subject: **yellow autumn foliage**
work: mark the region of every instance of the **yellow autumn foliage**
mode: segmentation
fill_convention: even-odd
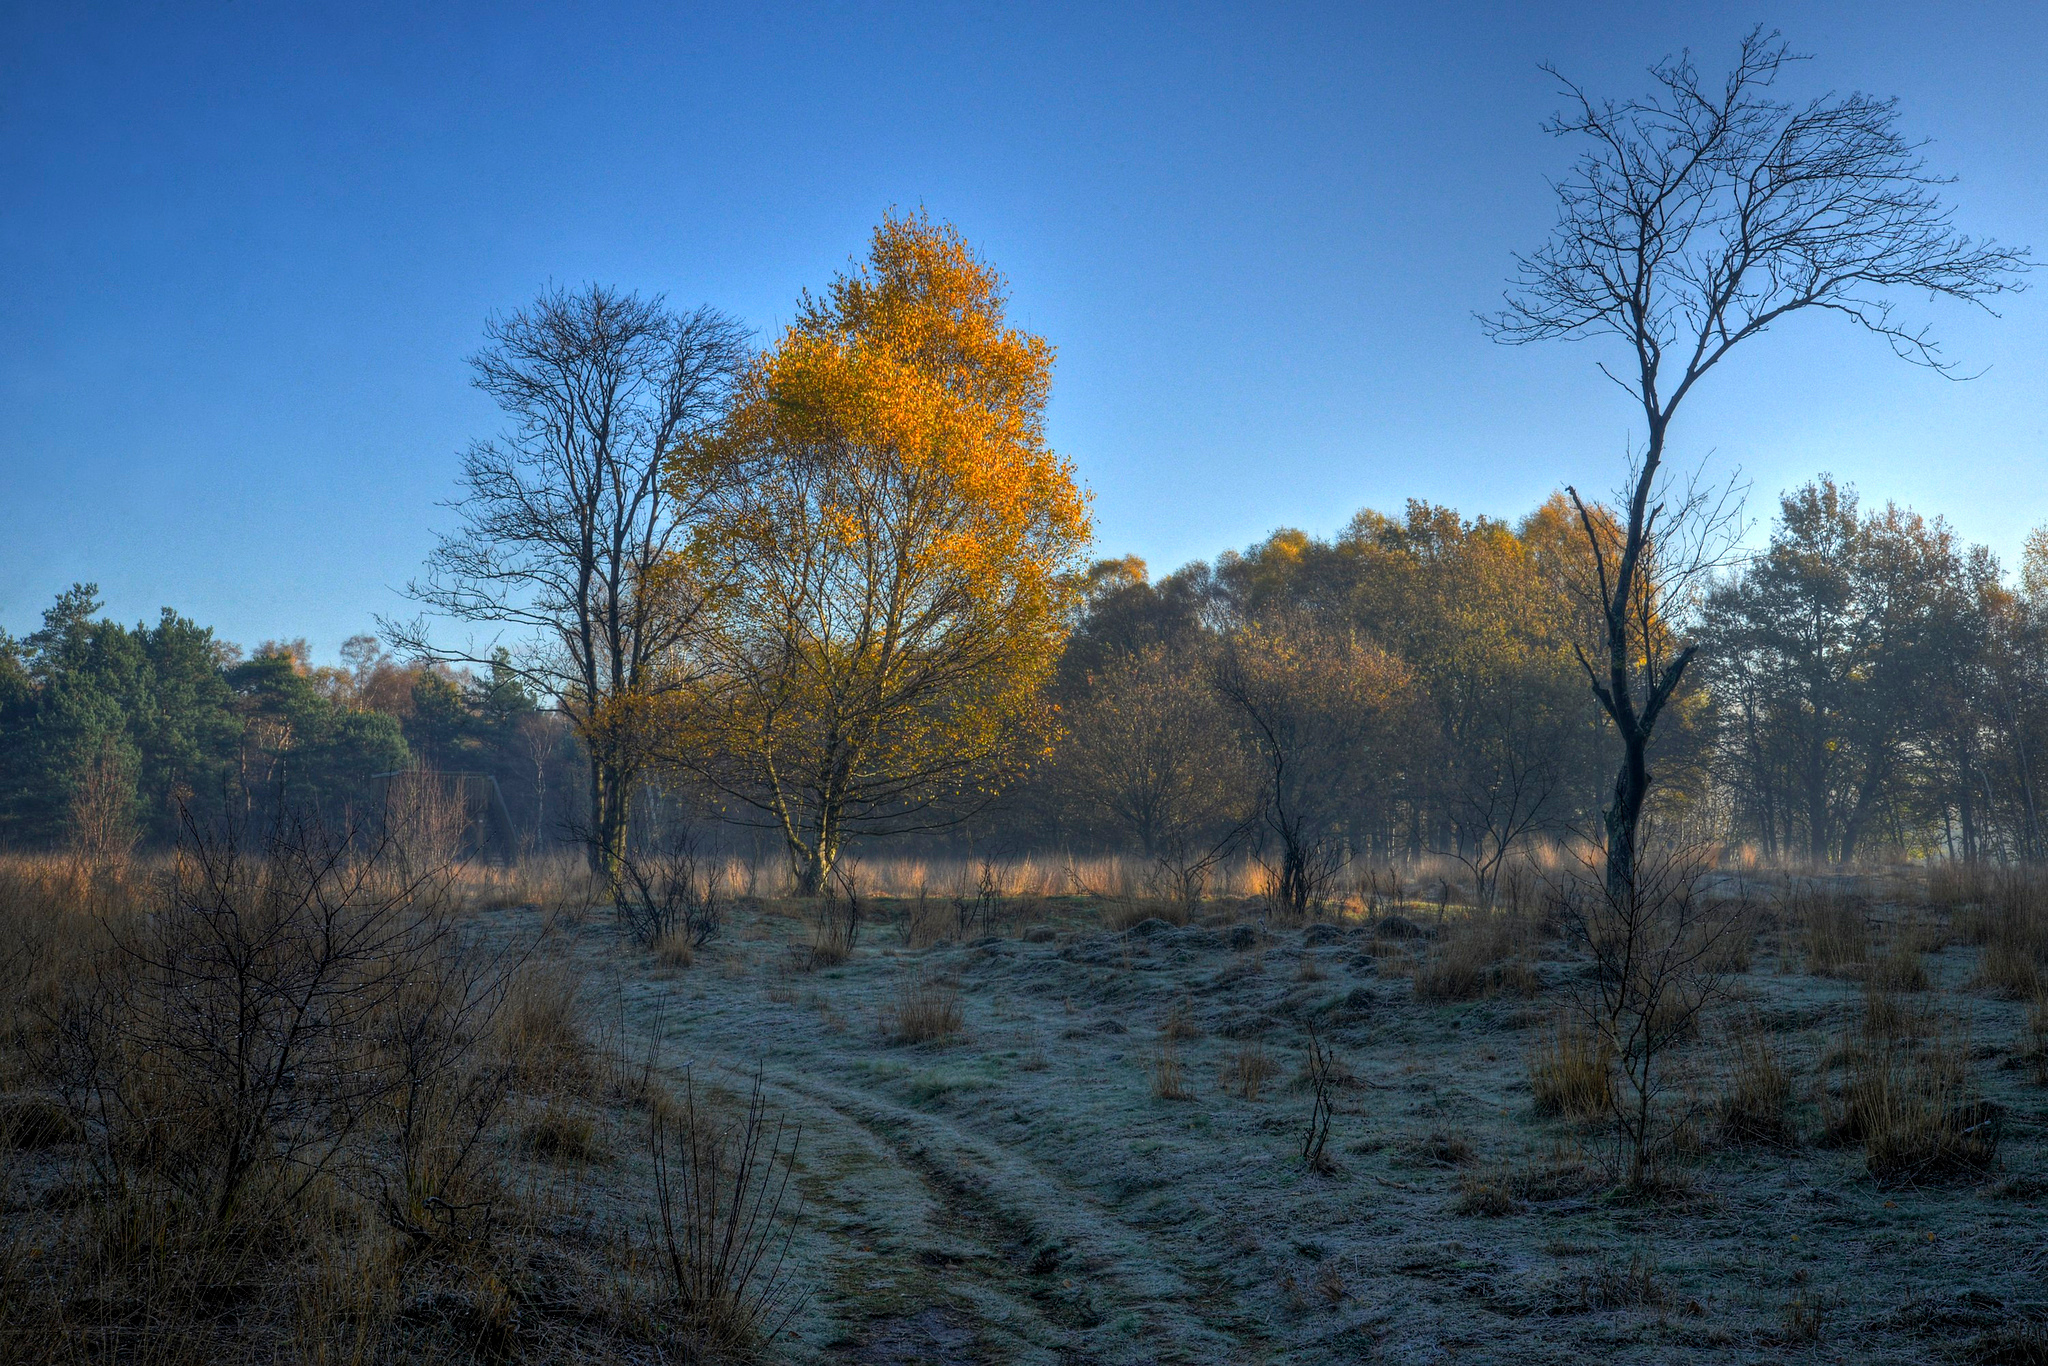
[[[1000,783],[1021,748],[1050,727],[1041,693],[1072,621],[1090,529],[1088,505],[1070,464],[1048,446],[1043,425],[1054,353],[1048,343],[1006,324],[1003,279],[950,228],[919,215],[891,216],[876,230],[867,260],[801,302],[797,320],[750,372],[717,449],[692,453],[738,471],[728,503],[706,525],[691,556],[725,567],[721,593],[698,665],[703,676],[671,730],[678,759],[781,830],[807,888],[819,886],[848,836],[927,823]]]

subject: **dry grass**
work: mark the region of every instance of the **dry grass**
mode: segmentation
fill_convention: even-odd
[[[1536,1112],[1589,1120],[1611,1114],[1614,1106],[1614,1054],[1612,1046],[1574,1016],[1562,1012],[1532,1050],[1527,1063]]]
[[[1957,934],[1964,942],[1982,947],[1976,978],[1977,984],[2008,999],[2029,999],[2043,991],[2043,968],[2048,965],[2048,887],[2033,869],[1961,865],[1968,870],[1949,875],[1957,885],[1943,890],[1957,896],[1967,890],[1969,898],[1954,902],[1953,921]]]
[[[1224,1061],[1219,1080],[1221,1089],[1244,1100],[1256,1101],[1266,1083],[1279,1074],[1280,1067],[1263,1048],[1257,1045],[1249,1045],[1233,1051]]]
[[[1921,936],[1902,926],[1895,934],[1888,951],[1871,966],[1869,982],[1876,988],[1890,992],[1922,992],[1928,989],[1929,980],[1921,955]]]
[[[537,1089],[577,1088],[587,1084],[595,1072],[582,979],[570,970],[552,963],[528,963],[512,977],[498,1021],[497,1046],[502,1056],[514,1065],[524,1085]]]
[[[1726,1088],[1716,1107],[1722,1133],[1730,1141],[1776,1145],[1790,1144],[1795,1136],[1788,1112],[1793,1078],[1771,1037],[1753,1019],[1739,1022],[1731,1032]]]
[[[1187,1082],[1177,1056],[1174,1041],[1171,1035],[1163,1035],[1158,1048],[1148,1064],[1152,1095],[1156,1098],[1177,1101],[1195,1100],[1195,1092]]]
[[[896,999],[887,1012],[886,1025],[890,1036],[899,1043],[916,1044],[945,1041],[962,1030],[964,1021],[960,992],[956,982],[920,968],[905,977],[899,986]]]
[[[1839,1098],[1822,1088],[1818,1093],[1828,1142],[1861,1142],[1868,1172],[1880,1182],[1911,1183],[1979,1174],[1995,1164],[2002,1130],[2002,1112],[1978,1095],[1969,1071],[1967,1038],[1950,1022],[1944,1022],[1942,1031],[1918,1048],[1871,1036],[1843,1043],[1834,1054],[1847,1062],[1849,1075]]]
[[[2017,1059],[2031,1066],[2035,1085],[2048,1085],[2048,996],[2037,996],[2030,1004],[2018,1046],[2015,1051]]]
[[[1867,905],[1861,896],[1808,884],[1793,889],[1782,906],[1788,921],[1803,928],[1807,971],[1813,975],[1841,977],[1858,975],[1864,970],[1868,953]]]
[[[1540,981],[1523,957],[1526,929],[1508,916],[1478,914],[1449,923],[1436,951],[1416,969],[1412,985],[1417,999],[1434,1002],[1466,1001],[1501,995],[1532,997],[1540,990]]]

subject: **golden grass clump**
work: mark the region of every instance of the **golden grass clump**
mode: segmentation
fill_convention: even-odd
[[[1803,925],[1807,972],[1819,976],[1851,976],[1859,974],[1865,966],[1869,945],[1863,899],[1843,892],[1823,890],[1810,885],[1794,892],[1787,900],[1786,909],[1795,922]]]
[[[1536,1112],[1585,1119],[1605,1116],[1614,1109],[1613,1046],[1584,1023],[1562,1013],[1530,1053],[1528,1067]]]
[[[1186,1101],[1195,1099],[1195,1092],[1187,1082],[1177,1056],[1174,1040],[1171,1035],[1163,1035],[1158,1048],[1148,1063],[1152,1095],[1162,1100]]]
[[[1256,1101],[1265,1084],[1280,1073],[1279,1065],[1262,1048],[1254,1044],[1233,1051],[1224,1061],[1220,1078],[1221,1089],[1248,1101]]]
[[[886,1023],[891,1037],[899,1043],[916,1044],[945,1041],[964,1027],[964,1016],[958,985],[929,970],[921,969],[903,978],[894,1001],[888,1010]]]
[[[1521,955],[1523,935],[1519,926],[1504,915],[1474,916],[1448,930],[1435,953],[1417,967],[1412,983],[1416,999],[1435,1002],[1466,1001],[1501,995],[1532,997],[1540,990],[1540,980]]]
[[[1995,1164],[2002,1131],[2002,1111],[1976,1093],[1969,1070],[1967,1040],[1951,1031],[1916,1049],[1880,1038],[1851,1041],[1836,1051],[1848,1062],[1849,1076],[1839,1101],[1823,1088],[1819,1093],[1827,1141],[1862,1143],[1868,1172],[1881,1183],[1910,1182],[1981,1173]]]
[[[1736,1024],[1731,1040],[1726,1088],[1716,1107],[1723,1136],[1734,1142],[1786,1145],[1795,1138],[1788,1111],[1792,1076],[1772,1040],[1756,1021],[1750,1020]]]
[[[554,964],[532,963],[518,971],[507,986],[505,1000],[498,1019],[497,1042],[501,1053],[513,1066],[524,1084],[539,1089],[580,1084],[592,1075],[592,1061],[581,978]]]

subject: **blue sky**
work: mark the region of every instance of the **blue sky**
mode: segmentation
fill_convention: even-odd
[[[1331,532],[1361,506],[1396,508],[1409,496],[1512,517],[1564,482],[1609,484],[1632,434],[1626,400],[1594,372],[1595,344],[1494,347],[1471,320],[1552,221],[1547,181],[1570,156],[1537,127],[1557,103],[1544,59],[1603,92],[1637,93],[1646,64],[1686,44],[1715,69],[1759,18],[1812,54],[1793,87],[1896,93],[1970,230],[2048,249],[2048,123],[2040,114],[2048,9],[2034,4],[1603,4],[1283,6],[461,5],[226,3],[53,5],[0,3],[0,413],[0,627],[22,632],[70,581],[97,580],[113,613],[131,621],[169,603],[241,642],[305,634],[322,656],[386,611],[448,517],[458,450],[496,422],[463,368],[488,311],[518,305],[547,282],[599,281],[729,308],[769,336],[789,320],[797,293],[842,267],[886,207],[920,205],[957,223],[1013,280],[1013,315],[1060,349],[1051,430],[1094,491],[1100,548],[1168,568],[1292,525]],[[1673,433],[1677,457],[1749,472],[1755,513],[1821,469],[1934,514],[2008,557],[2048,512],[2048,290],[2035,288],[1988,316],[1927,306],[1956,360],[1989,373],[1959,385],[1893,361],[1882,344],[1826,320],[1800,320],[1752,344],[1690,399]]]

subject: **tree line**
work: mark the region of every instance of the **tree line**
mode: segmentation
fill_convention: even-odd
[[[394,657],[367,633],[343,644],[340,665],[315,666],[303,640],[269,641],[249,653],[167,607],[154,624],[125,625],[104,617],[93,585],[75,585],[45,610],[41,627],[16,639],[0,632],[0,841],[15,848],[72,845],[98,855],[175,841],[186,818],[209,820],[239,808],[292,806],[338,829],[381,813],[391,777],[409,772],[466,773],[497,783],[519,842],[531,849],[562,838],[546,804],[577,764],[573,735],[502,666],[476,672]]]
[[[765,349],[730,315],[599,286],[553,290],[489,323],[471,372],[506,421],[465,453],[456,518],[409,589],[421,615],[379,624],[413,680],[402,712],[273,650],[232,662],[181,619],[127,633],[67,598],[40,632],[8,645],[5,702],[9,828],[34,837],[86,819],[80,775],[150,795],[273,770],[330,804],[358,801],[384,765],[447,760],[435,717],[460,715],[479,765],[539,706],[573,739],[580,790],[556,815],[608,882],[678,813],[756,829],[787,853],[800,892],[822,892],[851,843],[889,837],[1122,842],[1192,895],[1219,860],[1247,849],[1272,862],[1282,900],[1303,908],[1347,859],[1436,852],[1462,859],[1483,891],[1529,839],[1578,831],[1601,846],[1609,895],[1628,893],[1646,812],[1683,816],[1776,856],[1845,861],[1874,851],[2039,856],[2041,545],[2034,542],[2015,589],[1987,553],[1896,507],[1872,514],[1827,479],[1787,496],[1763,555],[1744,556],[1741,486],[1670,466],[1669,440],[1683,403],[1730,353],[1800,311],[1846,318],[1913,363],[1948,372],[1936,341],[1894,310],[1901,290],[1976,305],[2020,285],[2028,254],[1961,233],[1890,99],[1778,94],[1794,53],[1759,29],[1718,84],[1683,54],[1653,66],[1651,94],[1617,103],[1559,78],[1567,108],[1548,127],[1583,150],[1556,185],[1557,223],[1482,324],[1501,343],[1594,338],[1616,347],[1604,369],[1643,416],[1643,435],[1608,498],[1564,490],[1514,525],[1415,503],[1400,517],[1365,512],[1327,542],[1291,531],[1152,583],[1134,560],[1090,563],[1092,516],[1072,464],[1047,441],[1053,347],[1007,320],[1007,282],[950,224],[896,213]]]

